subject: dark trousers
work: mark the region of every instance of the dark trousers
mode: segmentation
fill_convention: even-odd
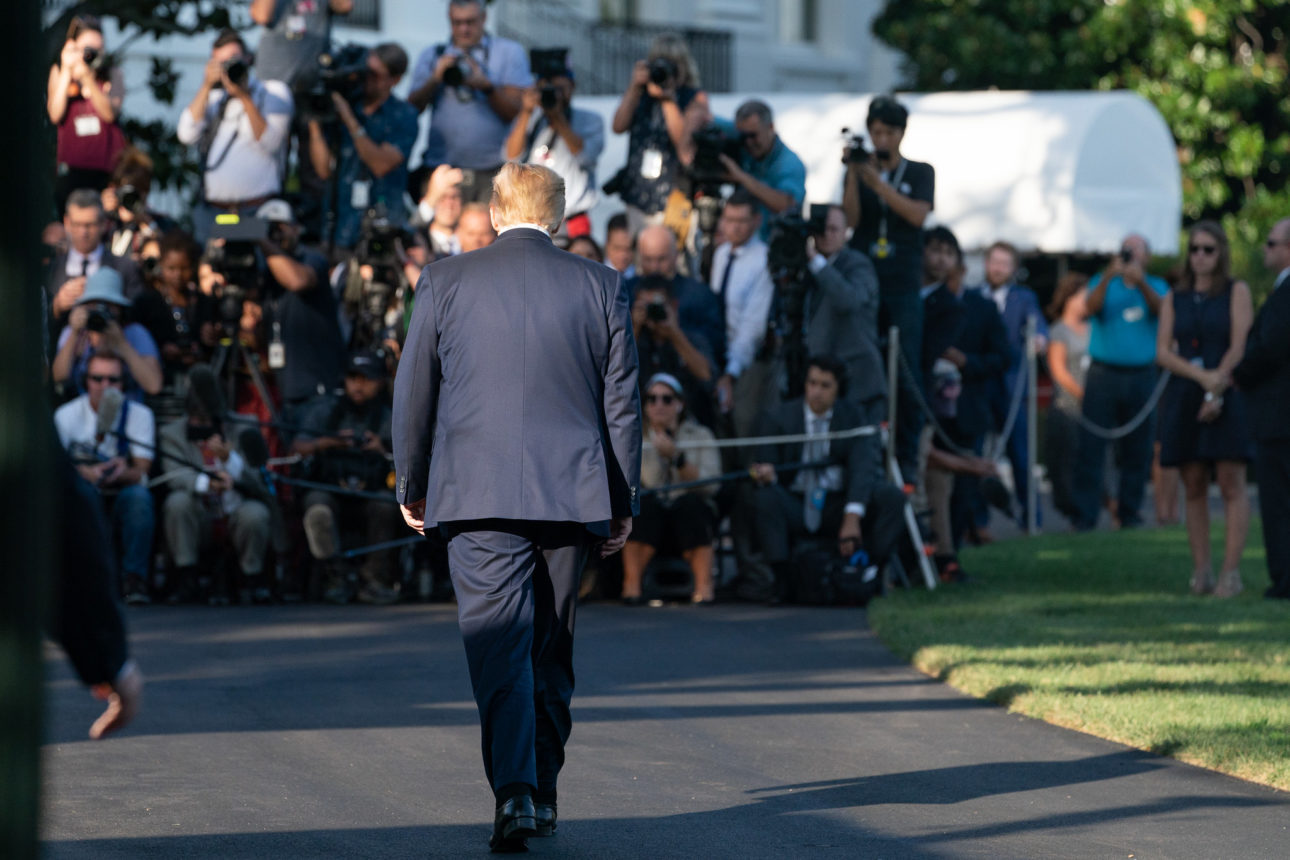
[[[1054,406],[1048,410],[1046,428],[1046,467],[1052,486],[1053,504],[1061,514],[1074,524],[1079,517],[1075,493],[1075,467],[1081,433],[1077,418]]]
[[[1028,491],[1032,477],[1029,468],[1029,439],[1026,394],[1021,393],[1022,400],[1009,436],[1005,444],[1004,451],[1012,471],[1020,525],[1028,524]],[[1019,374],[1009,374],[1000,392],[1000,398],[993,404],[996,430],[1001,433],[1019,388],[1024,388],[1024,381]],[[1042,517],[1037,509],[1036,524],[1042,526]]]
[[[811,536],[804,524],[804,497],[778,484],[769,484],[756,490],[756,523],[761,550],[767,562],[773,565],[789,561],[793,540]],[[870,504],[866,506],[861,526],[864,547],[873,563],[883,565],[894,551],[902,529],[905,497],[901,490],[888,483],[875,488]],[[826,495],[819,529],[813,537],[835,546],[846,503],[845,493],[831,492]]]
[[[481,724],[481,741],[485,772],[499,802],[520,793],[533,792],[536,800],[553,802],[571,724],[569,705],[575,684],[572,661],[575,606],[580,576],[594,537],[580,524],[501,520],[480,520],[440,524],[448,543],[450,573],[458,603],[458,618]]]
[[[1285,527],[1290,520],[1290,438],[1258,442],[1256,453],[1257,482],[1268,573],[1271,580],[1271,594],[1283,598],[1290,598],[1290,531]]]
[[[965,536],[969,529],[979,529],[988,526],[989,510],[981,489],[981,479],[978,475],[958,474],[954,476],[954,485],[951,495],[951,520],[953,543],[956,549],[961,547]],[[954,442],[961,447],[969,449],[979,456],[984,449],[984,439],[983,435],[969,436],[953,433],[952,437]]]
[[[879,333],[880,343],[887,340],[889,327],[894,326],[899,330],[900,348],[909,372],[900,371],[899,377],[897,409],[896,452],[903,479],[908,483],[916,480],[918,464],[918,443],[923,423],[923,416],[917,404],[915,390],[922,391],[924,386],[921,376],[921,362],[923,311],[918,285],[916,280],[912,287],[903,285],[890,289],[884,284],[880,290]]]
[[[1095,361],[1090,367],[1086,379],[1082,415],[1094,424],[1109,429],[1128,423],[1149,401],[1157,379],[1155,366],[1122,367]],[[1119,471],[1118,514],[1123,527],[1140,525],[1140,510],[1151,466],[1154,432],[1154,418],[1148,418],[1133,432],[1116,441]],[[1101,506],[1107,440],[1081,429],[1076,470],[1076,496],[1079,513],[1076,528],[1089,529],[1096,527]]]

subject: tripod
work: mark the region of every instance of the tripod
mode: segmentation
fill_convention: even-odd
[[[238,370],[245,370],[269,414],[271,421],[277,422],[279,417],[259,366],[258,357],[247,350],[237,337],[223,337],[217,345],[211,360],[211,367],[216,379],[225,378],[227,387],[226,402],[231,412],[236,402],[236,374]]]

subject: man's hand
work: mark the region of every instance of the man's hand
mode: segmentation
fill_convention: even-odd
[[[535,85],[525,90],[522,95],[521,104],[521,112],[526,115],[530,115],[540,107],[540,91]]]
[[[437,84],[442,84],[443,80],[443,76],[447,69],[453,67],[459,59],[458,55],[446,53],[440,56],[435,66],[432,78]]]
[[[105,485],[111,485],[126,471],[127,467],[125,459],[120,456],[114,456],[104,463],[98,465],[98,483]]]
[[[862,543],[861,517],[854,513],[848,513],[844,516],[838,537],[840,554],[847,556],[854,552]]]
[[[251,98],[250,93],[245,89],[236,85],[228,76],[226,71],[221,64],[220,71],[220,79],[230,99],[247,100]]]
[[[717,380],[716,390],[717,400],[719,408],[723,414],[728,413],[733,409],[734,403],[734,378],[728,374],[724,374]]]
[[[955,347],[949,347],[944,352],[942,357],[949,361],[961,370],[966,364],[966,356],[962,351]]]
[[[360,126],[351,106],[347,100],[337,92],[333,91],[331,97],[337,114],[352,136]]]
[[[202,86],[207,89],[212,88],[216,82],[222,81],[224,74],[222,63],[212,56],[207,62],[205,66]]]
[[[435,168],[431,175],[424,200],[431,208],[435,207],[444,194],[461,183],[465,177],[461,169],[447,164],[441,164]]]
[[[733,158],[721,152],[718,156],[720,162],[724,167],[731,182],[740,185],[745,185],[748,175]]]
[[[404,519],[408,526],[419,534],[424,536],[425,532],[425,521],[424,523],[426,501],[424,498],[407,505],[399,505]]]
[[[91,727],[89,733],[91,739],[101,739],[127,725],[137,714],[141,706],[144,679],[136,664],[131,660],[125,664],[115,680],[93,686],[90,691],[98,699],[107,701],[107,708]]]
[[[218,461],[223,462],[228,459],[230,452],[230,447],[224,439],[221,434],[217,433],[208,438],[204,444],[205,452]]]
[[[232,489],[235,483],[232,478],[226,471],[219,471],[210,476],[209,492],[215,495],[219,495]]]
[[[650,82],[649,63],[645,60],[638,60],[634,65],[632,73],[631,86],[640,89],[645,89]]]
[[[864,163],[857,166],[857,172],[862,182],[872,190],[877,191],[879,187],[885,184],[882,178],[880,171],[875,167],[872,159]]]
[[[604,558],[620,551],[625,544],[632,530],[632,516],[613,518],[610,522],[610,537],[600,546],[600,557]]]
[[[123,346],[127,344],[122,327],[115,319],[110,319],[107,323],[102,333],[103,344],[110,350],[115,352],[119,352]]]
[[[79,334],[85,331],[86,325],[88,318],[88,308],[83,305],[72,307],[68,320],[69,327],[73,333]],[[83,282],[80,287],[83,292]],[[78,279],[82,281],[85,279]]]
[[[476,90],[483,90],[493,86],[491,81],[481,66],[469,54],[461,56],[461,60],[466,64],[469,70],[463,80],[463,85]]]
[[[83,276],[78,276],[69,279],[61,285],[54,298],[53,305],[55,313],[60,314],[74,308],[76,302],[83,295],[87,279]],[[84,318],[82,315],[82,329]]]
[[[765,463],[755,463],[750,466],[749,473],[756,484],[763,486],[773,484],[777,481],[777,474],[773,464]]]
[[[369,451],[381,454],[386,454],[385,449],[382,443],[380,436],[371,430],[366,430],[363,436],[362,450]]]
[[[1125,283],[1141,288],[1146,287],[1145,273],[1141,265],[1136,262],[1132,262],[1123,266],[1121,276]]]

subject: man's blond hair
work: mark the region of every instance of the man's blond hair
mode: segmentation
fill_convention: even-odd
[[[565,183],[558,174],[545,166],[513,163],[504,164],[493,180],[492,208],[499,228],[521,223],[533,223],[543,225],[552,233],[557,232],[564,217],[565,205]]]

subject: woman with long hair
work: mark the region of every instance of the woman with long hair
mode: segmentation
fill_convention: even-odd
[[[1249,286],[1231,277],[1229,244],[1221,225],[1205,220],[1189,229],[1186,261],[1181,278],[1161,302],[1157,340],[1157,363],[1172,374],[1159,408],[1161,465],[1180,467],[1185,495],[1186,524],[1193,562],[1191,592],[1231,598],[1243,589],[1239,564],[1247,534],[1250,511],[1246,485],[1247,465],[1254,455],[1242,393],[1231,387],[1230,372],[1242,357],[1254,314]],[[1211,475],[1216,479],[1224,502],[1226,529],[1222,570],[1216,583],[1212,577],[1208,506],[1208,491]]]
[[[77,188],[104,189],[126,141],[118,122],[125,90],[120,70],[112,65],[105,47],[102,28],[98,18],[83,14],[73,18],[59,55],[50,68],[47,87],[47,114],[57,131],[57,206],[60,213],[68,195]]]
[[[1089,327],[1086,300],[1089,280],[1087,275],[1072,272],[1063,276],[1059,281],[1048,309],[1049,317],[1052,321],[1047,358],[1049,371],[1055,385],[1052,405],[1048,412],[1046,426],[1046,464],[1052,487],[1054,505],[1070,522],[1076,522],[1079,512],[1074,493],[1074,469],[1080,434],[1079,419],[1084,391],[1084,384],[1089,362]]]

